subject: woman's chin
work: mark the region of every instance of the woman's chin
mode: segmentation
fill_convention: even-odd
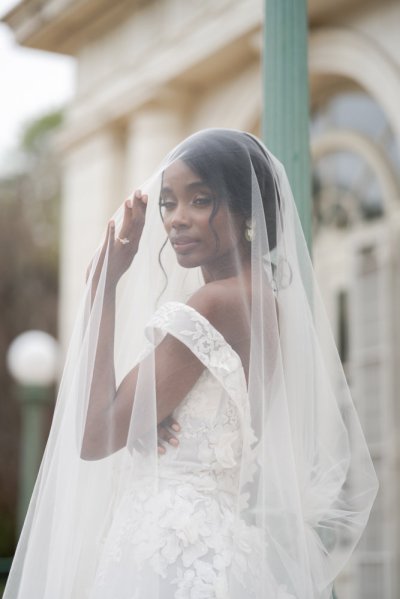
[[[201,261],[199,259],[192,255],[179,254],[177,253],[176,255],[179,265],[183,267],[184,268],[193,268],[197,267],[201,265]]]

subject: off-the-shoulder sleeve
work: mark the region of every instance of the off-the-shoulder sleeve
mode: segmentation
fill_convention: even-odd
[[[157,310],[148,323],[145,330],[146,337],[155,348],[168,333],[172,335],[187,346],[222,385],[230,395],[243,397],[246,392],[246,384],[242,364],[239,356],[227,342],[221,333],[203,316],[193,308],[180,302],[170,302],[166,303]]]

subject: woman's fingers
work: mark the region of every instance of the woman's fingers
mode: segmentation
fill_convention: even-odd
[[[179,441],[178,440],[171,432],[168,428],[166,421],[162,422],[164,423],[159,424],[158,429],[158,441],[162,440],[174,446],[178,446],[179,445]]]
[[[108,232],[109,244],[111,247],[114,243],[115,239],[115,223],[112,219],[109,223]]]
[[[138,243],[140,239],[145,220],[145,216],[148,198],[147,194],[142,194],[141,190],[136,190],[132,198],[125,199],[123,220],[119,236],[121,238],[125,238]]]
[[[101,251],[99,263],[99,273],[104,262],[104,257],[108,252],[108,282],[116,283],[129,268],[138,250],[139,245],[145,221],[145,214],[147,199],[147,195],[137,190],[133,198],[128,198],[124,203],[124,209],[122,225],[120,229],[116,233],[116,224],[114,220],[110,220],[108,224],[106,238]]]
[[[180,430],[180,426],[177,420],[171,415],[169,415],[169,416],[165,418],[163,422],[161,423],[164,427],[168,427],[170,429],[174,430],[175,432],[179,432]]]
[[[140,210],[143,212],[145,212],[147,205],[148,198],[147,194],[143,194],[141,190],[139,189],[134,192],[132,203],[132,207]]]
[[[179,446],[179,441],[171,431],[170,428],[173,424],[177,425],[176,421],[170,416],[164,420],[158,425],[157,432],[158,438],[158,442],[164,441],[175,447]],[[174,429],[177,433],[177,429],[175,425]]]
[[[158,447],[157,445],[158,453],[161,454],[165,454],[166,452],[166,450],[164,446],[159,442],[158,443]]]
[[[178,432],[180,431],[180,426],[178,422],[171,416],[170,416],[166,418],[167,424],[167,425],[175,431]]]
[[[180,430],[180,425],[172,416],[168,416],[163,422],[158,425],[158,453],[162,455],[166,453],[166,449],[162,443],[163,441],[168,443],[173,446],[178,447],[179,443],[178,439],[173,435],[169,429],[170,428],[177,432]]]
[[[133,200],[128,198],[124,203],[124,211],[123,220],[122,224],[121,231],[124,230],[128,231],[130,227],[130,224],[132,216],[132,208]]]

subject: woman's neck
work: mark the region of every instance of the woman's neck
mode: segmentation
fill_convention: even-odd
[[[234,256],[231,254],[223,256],[209,264],[201,266],[203,277],[206,284],[213,281],[231,278],[237,276],[250,268],[250,256],[243,256],[235,252]]]

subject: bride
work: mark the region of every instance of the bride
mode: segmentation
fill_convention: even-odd
[[[376,478],[321,301],[293,199],[283,167],[255,136],[235,130],[215,129],[202,131],[186,139],[167,156],[156,173],[125,203],[109,223],[105,237],[89,268],[87,286],[68,354],[49,440],[5,594],[7,599],[330,599],[333,581],[350,556],[366,524],[377,489]]]

